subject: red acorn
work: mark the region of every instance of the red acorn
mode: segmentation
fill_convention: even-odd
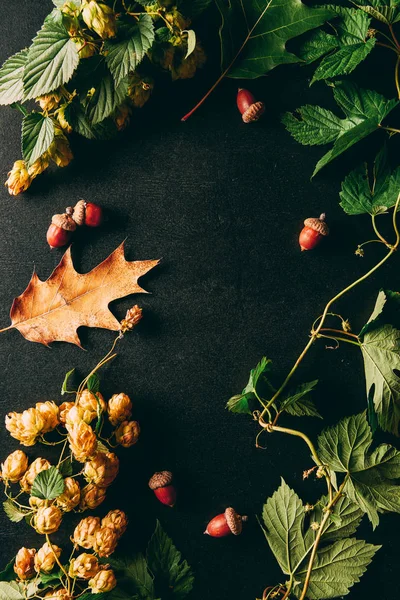
[[[47,241],[51,249],[52,248],[59,248],[68,244],[70,240],[72,233],[76,228],[76,224],[69,214],[64,213],[62,214],[57,214],[52,217],[52,222],[47,231]]]
[[[149,481],[149,487],[153,490],[155,495],[162,504],[172,507],[175,505],[177,496],[175,488],[172,484],[173,476],[170,471],[161,471],[154,474]]]
[[[299,236],[299,243],[302,251],[306,250],[310,250],[317,246],[324,236],[327,236],[329,233],[329,228],[325,221],[325,213],[322,213],[319,218],[309,218],[304,221],[304,226]]]
[[[257,121],[265,111],[265,106],[263,102],[256,102],[253,94],[249,91],[239,87],[237,95],[237,106],[239,110],[242,115],[242,120],[246,123]]]
[[[98,205],[94,203],[90,203],[86,203],[85,218],[84,222],[86,226],[91,227],[96,227],[100,226],[103,220],[103,213],[102,208]]]
[[[214,517],[208,524],[204,533],[212,537],[216,537],[218,538],[227,536],[232,534],[235,535],[239,535],[242,531],[242,523],[247,521],[247,516],[239,516],[234,509],[229,506],[225,511],[225,512]]]

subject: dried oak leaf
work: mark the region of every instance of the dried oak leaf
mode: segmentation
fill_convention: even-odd
[[[158,264],[160,260],[134,261],[126,261],[124,254],[124,242],[101,263],[85,275],[77,273],[73,265],[70,248],[66,251],[57,267],[46,281],[41,281],[35,271],[26,290],[14,300],[10,313],[11,325],[5,329],[15,328],[28,340],[48,345],[54,341],[65,341],[82,347],[76,330],[81,326],[102,328],[116,331],[120,330],[120,324],[107,307],[110,302],[134,293],[148,293],[138,285],[138,279]]]

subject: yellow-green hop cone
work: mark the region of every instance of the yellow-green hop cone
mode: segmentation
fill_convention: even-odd
[[[81,520],[76,527],[72,536],[71,540],[76,546],[80,546],[86,549],[92,549],[95,541],[95,537],[98,530],[100,530],[101,526],[99,517],[90,516]]]
[[[96,48],[94,44],[88,42],[88,40],[78,35],[73,38],[73,41],[77,47],[79,53],[80,59],[92,57],[96,52]],[[93,40],[95,39],[91,37],[89,41]]]
[[[118,474],[119,468],[119,459],[114,453],[108,452],[98,452],[86,463],[83,472],[84,477],[88,482],[104,488],[110,486]]]
[[[47,152],[44,154],[39,158],[28,168],[28,172],[31,178],[32,179],[33,179],[39,175],[47,169],[50,163],[50,159]]]
[[[78,17],[80,13],[80,11],[79,2],[74,2],[74,0],[68,0],[62,5],[61,10],[61,12],[65,15],[67,15],[73,17]]]
[[[36,549],[30,549],[23,547],[21,547],[16,556],[14,566],[14,570],[19,580],[24,581],[31,578],[35,575],[34,564],[34,558],[36,553]]]
[[[175,7],[170,11],[165,14],[165,19],[173,26],[177,28],[182,31],[190,27],[191,21],[183,16]]]
[[[57,91],[41,96],[36,99],[43,111],[49,111],[53,110],[58,107],[62,97]]]
[[[82,10],[82,17],[89,29],[93,30],[103,39],[114,37],[116,33],[116,17],[112,8],[104,4],[96,2],[95,0],[86,0]]]
[[[109,527],[102,527],[96,532],[93,547],[93,549],[98,556],[102,558],[106,558],[110,556],[116,549],[119,537],[114,530]]]
[[[61,128],[55,127],[55,138],[48,151],[48,154],[58,167],[66,167],[72,160],[74,158],[68,140],[64,134]]]
[[[50,573],[54,567],[56,563],[56,558],[58,559],[60,557],[62,550],[57,546],[53,544],[51,546],[46,542],[38,551],[35,555],[34,560],[34,567],[36,572],[39,573],[39,572]]]
[[[97,557],[92,554],[83,553],[74,559],[70,561],[69,573],[70,577],[76,578],[75,577],[88,580],[94,577],[99,570],[99,565]]]
[[[8,189],[10,195],[16,196],[25,191],[31,186],[32,179],[29,174],[25,161],[21,160],[17,160],[14,164],[11,170],[8,174],[8,178],[5,183],[5,185]]]
[[[66,106],[62,106],[57,112],[57,119],[59,124],[61,128],[65,133],[69,134],[72,132],[72,128],[68,121],[66,120],[65,115]]]
[[[142,78],[137,74],[135,73],[129,78],[128,95],[134,107],[139,108],[143,107],[150,97],[152,93],[154,86],[154,80],[149,77]]]
[[[49,535],[56,532],[59,528],[61,524],[62,519],[62,515],[61,510],[56,506],[53,505],[49,506],[44,506],[40,507],[35,515],[34,520],[34,526],[37,532],[44,535]]]
[[[16,450],[7,457],[4,462],[1,466],[1,477],[4,481],[8,481],[12,483],[15,483],[21,480],[28,468],[28,458],[25,453],[21,450]]]
[[[79,505],[80,499],[80,487],[79,482],[75,479],[71,477],[64,478],[64,491],[61,495],[57,497],[56,502],[57,506],[64,512],[70,512]]]
[[[103,569],[98,572],[93,578],[89,580],[88,587],[91,588],[93,594],[109,592],[116,587],[117,583],[116,578],[114,572],[110,569]]]

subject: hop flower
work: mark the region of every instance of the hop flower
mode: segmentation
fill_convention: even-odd
[[[172,8],[171,12],[166,13],[165,16],[166,20],[172,25],[176,27],[180,30],[185,30],[190,27],[191,21],[183,16],[176,8]]]
[[[34,564],[34,558],[36,553],[36,549],[30,549],[23,547],[18,551],[15,559],[14,570],[17,576],[21,580],[26,580],[31,578],[35,575]]]
[[[79,507],[83,511],[89,509],[94,509],[98,507],[105,499],[106,495],[106,488],[103,488],[91,483],[90,483],[81,490],[81,499]]]
[[[108,414],[111,424],[115,426],[124,421],[130,418],[132,411],[132,403],[128,395],[122,393],[114,394],[108,402]]]
[[[36,100],[44,112],[45,111],[50,111],[58,107],[61,99],[61,94],[56,91],[39,97]]]
[[[54,430],[60,422],[59,415],[59,409],[57,405],[52,401],[48,401],[44,402],[40,402],[35,405],[36,409],[42,417],[44,422],[41,432],[46,433]]]
[[[64,478],[64,491],[61,495],[56,498],[56,503],[59,508],[65,512],[69,512],[75,508],[79,504],[80,500],[80,487],[79,483],[75,479],[71,477]]]
[[[93,546],[93,550],[97,553],[99,557],[108,557],[115,551],[118,541],[119,537],[114,530],[108,527],[102,527],[96,532]]]
[[[4,462],[1,466],[1,476],[5,481],[9,481],[13,483],[17,482],[22,478],[26,471],[28,467],[28,458],[24,452],[20,450],[16,450],[8,456]]]
[[[60,167],[65,167],[71,162],[74,157],[69,144],[68,140],[65,135],[61,128],[55,127],[55,135],[54,140],[47,151],[52,160]]]
[[[66,120],[65,115],[65,110],[67,106],[68,105],[63,105],[65,106],[60,107],[57,113],[57,116],[58,122],[62,130],[66,132],[68,134],[72,133],[72,128],[68,121]],[[76,43],[76,38],[74,38],[74,42]]]
[[[45,598],[48,600],[72,600],[72,596],[70,596],[66,588],[59,588],[55,590],[50,590],[45,594]]]
[[[34,496],[30,496],[29,499],[29,504],[32,508],[36,510],[40,507],[45,505],[46,504],[46,500]]]
[[[75,578],[75,577],[88,580],[94,577],[99,570],[99,565],[97,557],[91,554],[86,553],[82,553],[75,559],[71,560],[69,570],[69,575]]]
[[[45,154],[38,158],[28,169],[29,176],[33,179],[39,175],[48,168],[50,161],[48,156],[46,152]]]
[[[116,587],[117,583],[116,578],[114,572],[110,569],[102,569],[89,581],[88,585],[92,590],[93,594],[109,592]]]
[[[126,448],[130,447],[138,442],[140,431],[140,427],[138,422],[134,421],[125,421],[116,429],[115,434],[117,443]]]
[[[121,322],[121,331],[123,334],[131,330],[139,323],[142,318],[142,310],[137,304],[127,311],[125,318]]]
[[[77,402],[77,406],[81,409],[82,413],[82,419],[87,423],[89,423],[99,416],[101,413],[106,411],[107,405],[102,395],[98,392],[95,394],[91,392],[87,389],[84,389],[78,398]]]
[[[62,519],[62,514],[60,509],[54,505],[49,506],[41,506],[38,510],[34,517],[34,526],[37,532],[44,535],[48,534],[49,535],[55,532],[59,529]]]
[[[32,181],[27,169],[25,162],[23,160],[19,160],[14,163],[12,170],[8,174],[8,178],[6,182],[5,181],[5,186],[8,187],[9,194],[15,196],[27,190],[31,184]]]
[[[108,487],[113,482],[117,475],[119,470],[119,459],[114,453],[106,452],[97,452],[85,465],[83,473],[88,482],[93,483],[101,487]]]
[[[70,448],[75,458],[79,462],[84,462],[90,458],[95,453],[97,445],[97,438],[91,427],[82,420],[71,425],[67,423],[66,427],[68,432],[69,442]],[[70,416],[72,410],[69,413]]]
[[[197,68],[202,67],[206,61],[206,56],[204,51],[201,45],[198,42],[193,52],[188,57],[184,59],[178,64],[174,64],[171,69],[172,73],[172,80],[181,79],[186,79],[191,78],[195,75]]]
[[[118,537],[121,537],[126,530],[128,524],[128,520],[125,513],[121,510],[117,509],[116,510],[112,510],[102,519],[101,524],[102,528],[106,527],[111,528],[115,532]]]
[[[35,444],[38,437],[42,434],[44,426],[45,426],[43,418],[39,411],[35,408],[30,408],[20,413],[12,412],[7,415],[5,424],[7,429],[11,434],[11,436],[18,440],[23,446],[31,446]]]
[[[94,0],[86,0],[82,12],[82,17],[88,27],[97,33],[102,38],[109,38],[115,36],[116,32],[116,25],[115,14],[113,10],[105,4],[99,3]]]
[[[72,426],[83,421],[83,410],[78,406],[73,403],[64,403],[69,405],[72,404],[72,406],[66,406],[63,411],[63,418],[65,415],[65,426]]]
[[[81,59],[90,57],[94,55],[96,51],[95,45],[90,43],[84,38],[78,35],[73,37],[73,41],[77,47],[79,54]],[[90,42],[94,40],[91,36],[87,36]],[[65,129],[60,120],[59,120],[61,127]]]
[[[75,545],[80,546],[86,549],[92,549],[95,540],[95,536],[97,532],[101,528],[100,519],[99,517],[90,516],[83,519],[79,522],[74,531],[73,537],[71,539]]]
[[[135,108],[142,108],[149,99],[152,93],[154,86],[154,80],[149,77],[141,78],[135,71],[129,78],[128,95],[132,103]],[[134,327],[130,327],[127,329],[131,329]]]
[[[75,403],[73,402],[67,401],[62,403],[59,407],[59,417],[61,424],[65,425],[67,421],[70,410],[75,407]],[[80,416],[78,420],[81,420]],[[73,424],[72,421],[71,424]]]
[[[30,493],[35,477],[42,471],[46,470],[50,468],[50,462],[46,459],[39,457],[34,460],[28,468],[21,480],[20,485],[23,491],[27,493]]]
[[[43,546],[39,549],[34,558],[34,568],[37,573],[41,571],[45,573],[49,573],[54,567],[56,563],[56,557],[59,558],[62,551],[59,547],[55,545],[51,545],[46,542]]]

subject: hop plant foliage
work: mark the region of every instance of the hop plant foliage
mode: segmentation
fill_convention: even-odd
[[[133,3],[120,0],[110,3],[93,0],[54,0],[55,8],[46,18],[42,27],[29,47],[9,58],[0,69],[0,104],[16,107],[23,113],[22,136],[22,160],[16,161],[6,182],[10,195],[17,195],[29,188],[33,180],[53,163],[60,167],[67,166],[73,158],[68,135],[74,132],[88,139],[110,139],[127,126],[134,110],[143,106],[150,97],[156,81],[164,73],[169,74],[173,80],[194,77],[196,70],[205,63],[205,54],[191,26],[191,19],[198,16],[207,6],[207,2],[180,2],[172,4],[161,1]],[[24,106],[28,100],[36,100],[39,108],[31,112]]]

